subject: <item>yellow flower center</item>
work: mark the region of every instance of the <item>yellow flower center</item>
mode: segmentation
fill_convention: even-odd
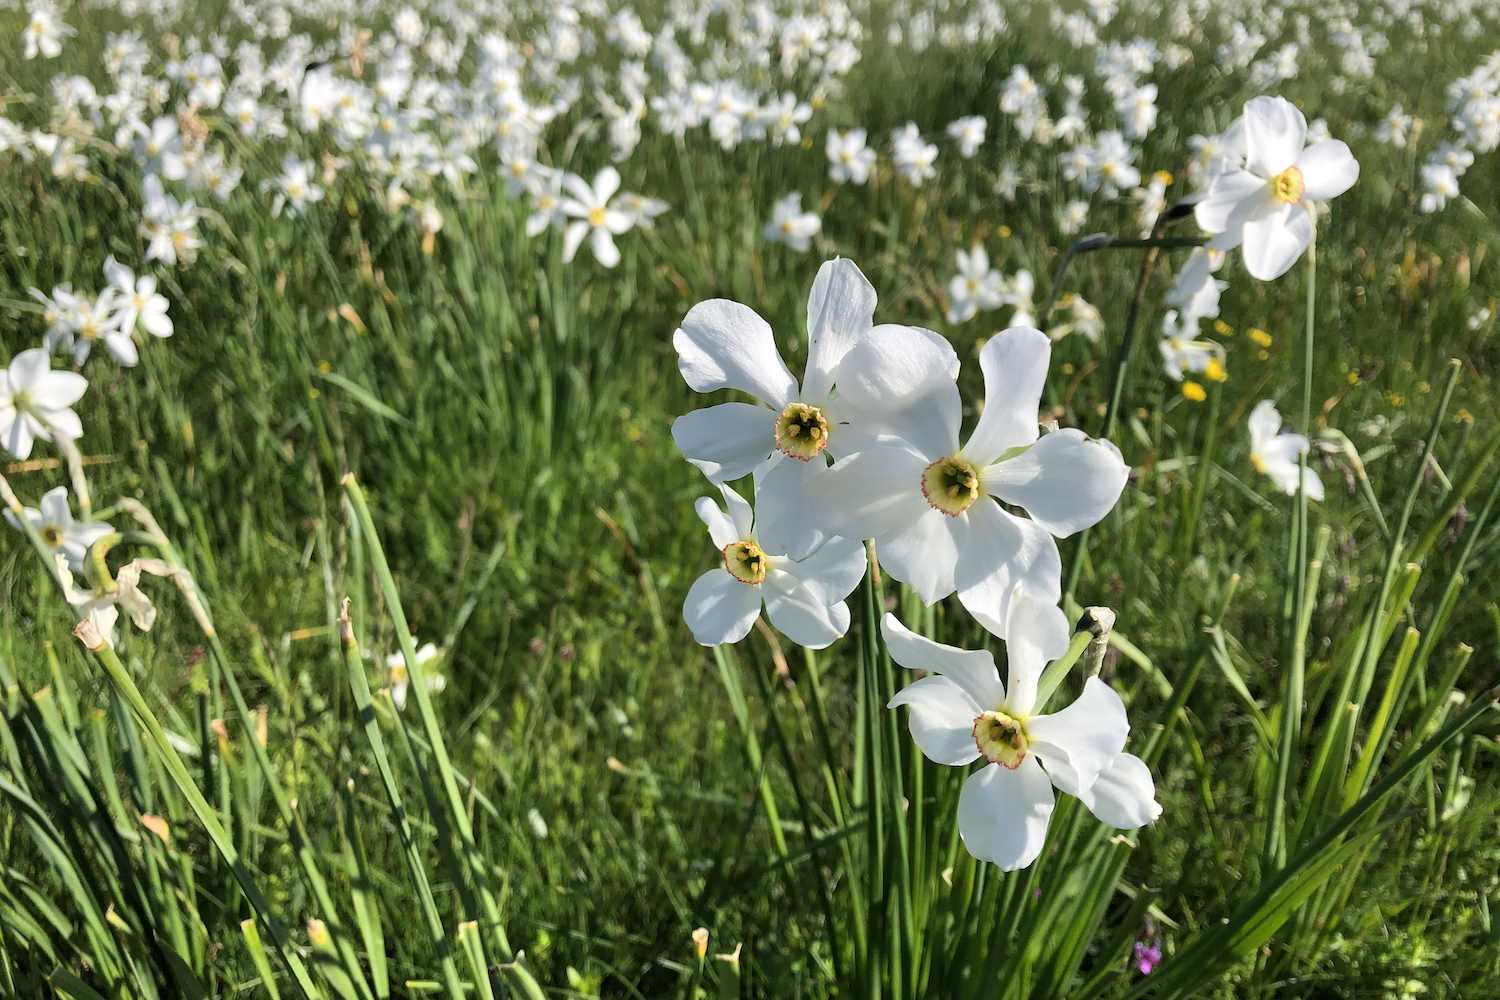
[[[1293,205],[1301,202],[1305,189],[1305,181],[1301,170],[1295,166],[1290,166],[1271,180],[1271,185],[1273,197],[1280,201]]]
[[[1262,456],[1257,453],[1252,452],[1250,455],[1250,462],[1257,472],[1262,474],[1266,474],[1266,464]]]
[[[39,527],[39,534],[44,543],[50,548],[54,549],[60,547],[62,543],[63,537],[62,531],[56,526],[51,524],[44,524]]]
[[[762,549],[752,541],[736,541],[724,547],[723,552],[725,568],[735,579],[747,584],[758,585],[764,580],[768,567],[767,558]]]
[[[595,207],[588,213],[588,221],[590,225],[597,228],[605,226],[606,210],[602,207]]]
[[[931,506],[940,511],[951,516],[956,516],[964,512],[980,495],[980,483],[978,471],[968,461],[956,456],[939,459],[925,469],[922,478],[922,491]]]
[[[788,405],[777,419],[774,428],[775,438],[778,450],[784,454],[802,461],[809,461],[826,447],[828,436],[828,426],[826,418],[818,407],[800,402],[795,402]]]
[[[1017,769],[1026,757],[1028,742],[1021,722],[1001,711],[988,711],[975,718],[973,730],[974,739],[981,754],[992,763],[1000,764],[1011,770]]]

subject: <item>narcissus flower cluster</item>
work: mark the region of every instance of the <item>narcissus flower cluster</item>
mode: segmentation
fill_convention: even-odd
[[[1037,421],[1052,351],[1052,339],[1032,326],[1013,326],[988,339],[979,356],[986,394],[976,426],[963,438],[958,356],[944,337],[920,327],[876,323],[877,293],[852,261],[837,258],[821,266],[806,309],[807,365],[799,381],[776,347],[788,340],[749,307],[718,298],[691,308],[673,339],[683,377],[697,393],[733,390],[742,397],[688,412],[674,423],[673,437],[685,456],[717,486],[728,511],[707,496],[697,503],[720,563],[699,578],[687,595],[683,615],[700,644],[715,645],[745,638],[763,608],[772,625],[805,648],[826,648],[850,627],[846,599],[864,575],[870,539],[886,574],[908,585],[928,606],[954,593],[976,621],[1009,644],[1011,683],[1003,686],[988,652],[967,653],[914,635],[888,614],[882,630],[895,661],[934,673],[902,690],[890,706],[910,705],[912,735],[932,760],[961,766],[984,757],[991,763],[968,780],[959,809],[959,828],[972,855],[1010,869],[1031,864],[1041,849],[1055,786],[1078,797],[1102,819],[1118,827],[1139,827],[1158,813],[1148,768],[1123,751],[1128,731],[1123,704],[1110,687],[1093,678],[1073,707],[1046,715],[1035,694],[1043,666],[1068,651],[1070,631],[1061,610],[1061,563],[1056,540],[1095,525],[1116,504],[1130,472],[1116,447],[1070,428],[1044,428]],[[1004,292],[979,249],[963,263],[987,303]],[[728,484],[749,477],[743,495]]]

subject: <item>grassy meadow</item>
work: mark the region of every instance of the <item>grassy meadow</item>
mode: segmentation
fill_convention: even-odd
[[[1134,833],[1106,829],[1070,798],[1060,803],[1042,859],[1012,874],[967,857],[951,812],[963,774],[926,762],[880,694],[895,678],[870,628],[882,609],[954,646],[1000,648],[950,597],[930,608],[889,577],[856,591],[849,637],[814,653],[761,626],[734,647],[700,647],[681,618],[688,586],[719,560],[692,508],[715,491],[672,443],[672,420],[702,404],[679,375],[671,335],[694,302],[726,296],[765,316],[794,372],[805,360],[806,295],[825,259],[850,257],[880,293],[876,320],[938,330],[959,352],[967,429],[977,419],[978,351],[1005,314],[945,321],[954,251],[982,242],[1001,271],[1030,270],[1040,307],[1068,246],[1090,232],[1139,237],[1133,201],[1094,196],[1082,231],[1063,234],[1057,213],[1075,194],[1055,149],[1022,138],[995,102],[1014,65],[1092,73],[1093,50],[1072,48],[1039,6],[1010,8],[1001,38],[950,50],[881,44],[903,9],[868,9],[863,57],[794,143],[722,149],[699,130],[679,140],[651,126],[620,170],[625,186],[670,203],[652,227],[621,235],[618,267],[564,257],[559,231],[532,236],[488,149],[461,188],[433,186],[444,225],[427,239],[354,157],[306,214],[272,216],[258,182],[279,173],[282,153],[348,155],[315,132],[260,146],[203,112],[246,176],[227,201],[201,200],[203,248],[192,266],[156,268],[176,333],[144,344],[134,369],[96,351],[77,410],[93,513],[125,532],[119,554],[151,542],[128,501],[153,513],[213,618],[211,640],[167,579],[144,584],[160,612],[150,631],[119,628],[117,676],[70,634],[75,616],[24,534],[0,527],[0,968],[0,994],[32,998],[301,996],[269,929],[178,779],[178,762],[328,1000],[427,995],[599,997],[1486,997],[1500,980],[1499,721],[1484,707],[1500,677],[1500,394],[1495,298],[1500,292],[1500,170],[1482,153],[1445,210],[1420,213],[1420,159],[1443,132],[1446,84],[1485,58],[1497,37],[1417,36],[1396,22],[1374,78],[1336,94],[1330,60],[1272,87],[1350,143],[1362,173],[1317,229],[1312,427],[1341,429],[1353,449],[1314,456],[1328,495],[1310,508],[1307,604],[1295,610],[1288,572],[1296,505],[1250,465],[1246,415],[1264,398],[1295,419],[1303,386],[1308,264],[1262,283],[1231,261],[1217,323],[1227,377],[1193,400],[1161,372],[1157,332],[1183,248],[1161,249],[1145,278],[1114,439],[1132,472],[1120,502],[1089,534],[1060,541],[1070,611],[1106,605],[1118,616],[1102,672],[1130,708],[1131,750],[1151,763],[1162,817]],[[55,179],[42,159],[0,153],[0,334],[7,356],[38,344],[46,325],[28,288],[98,287],[105,256],[139,263],[140,164],[98,148],[87,181]],[[1125,247],[1078,256],[1061,286],[1100,309],[1103,336],[1056,342],[1041,417],[1100,434],[1146,250]],[[1188,135],[1221,132],[1259,90],[1217,65],[1212,37],[1180,68],[1156,67],[1160,112],[1136,166],[1171,172],[1167,204],[1187,194]],[[987,115],[991,133],[973,160],[943,143],[936,176],[914,189],[881,160],[868,186],[832,184],[822,150],[825,130],[867,127],[874,149],[908,120],[933,137],[964,114]],[[22,59],[24,12],[0,10],[0,101],[11,120],[45,124],[50,74],[93,76],[120,12],[79,5],[63,12],[79,32],[54,61]],[[380,693],[405,631],[443,649],[431,718]],[[598,123],[576,112],[549,127],[552,163],[586,177],[612,162]],[[823,221],[808,253],[762,238],[773,202],[794,190]],[[59,451],[44,444],[0,472],[25,505],[69,479]],[[1369,138],[1396,101],[1426,126],[1405,150]],[[1128,4],[1105,34],[1152,37],[1164,20]],[[1299,712],[1288,712],[1289,663],[1299,638],[1305,653]],[[213,30],[223,12],[189,9],[177,35]],[[161,746],[123,692],[128,678],[166,737]],[[1002,161],[1024,176],[1013,201],[992,190]],[[1126,958],[1154,939],[1161,964],[1144,976]],[[705,961],[690,936],[709,930]]]

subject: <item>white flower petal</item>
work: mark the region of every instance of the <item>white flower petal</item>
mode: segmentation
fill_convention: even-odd
[[[687,459],[715,482],[732,481],[749,474],[769,456],[774,448],[774,427],[777,415],[774,411],[750,404],[731,402],[689,412],[673,422],[672,433],[674,441]]]
[[[569,224],[564,235],[564,248],[562,258],[564,262],[571,262],[575,257],[578,250],[591,228],[587,222],[577,221]]]
[[[759,397],[779,412],[797,394],[797,383],[778,353],[771,327],[749,307],[724,299],[714,299],[698,303],[688,313],[672,339],[679,356],[679,369],[690,387],[699,392],[709,392],[724,388],[734,388]]]
[[[9,374],[12,391],[25,391],[34,393],[50,372],[50,359],[46,350],[38,347],[17,352],[9,366]],[[71,400],[60,405],[69,405]]]
[[[804,499],[803,488],[814,477],[826,471],[827,465],[821,454],[806,462],[778,453],[757,476],[756,497],[758,542],[766,553],[773,555],[785,554],[793,559],[804,559],[824,543],[828,536]]]
[[[931,461],[957,452],[962,406],[956,383],[959,362],[951,344],[933,332],[914,327],[883,325],[875,327],[846,355],[838,373],[840,410],[908,441]]]
[[[884,443],[844,458],[806,484],[803,497],[828,532],[855,539],[877,538],[902,529],[923,512],[932,509],[921,493],[921,475],[929,462],[903,443]]]
[[[979,358],[984,378],[985,404],[979,420],[963,450],[964,456],[980,468],[989,465],[1009,448],[1034,444],[1039,437],[1038,412],[1050,362],[1051,342],[1050,337],[1033,327],[1011,327],[991,337],[982,350]]]
[[[737,540],[747,540],[753,537],[754,531],[754,512],[750,504],[736,491],[726,484],[720,484],[720,490],[726,501],[726,508],[734,526]]]
[[[1061,562],[1055,541],[1049,532],[1036,522],[1014,516],[987,497],[981,497],[965,512],[969,522],[968,545],[961,551],[955,570],[955,584],[960,600],[971,615],[998,637],[1006,639],[1006,621],[1017,584],[1021,584],[1023,594],[1055,604],[1061,596]]]
[[[1034,711],[1038,681],[1047,663],[1064,655],[1069,647],[1072,630],[1062,610],[1054,603],[1027,596],[1023,590],[1012,597],[1007,618],[1006,642],[1008,681],[1006,705],[1011,714],[1021,717],[1029,716]]]
[[[882,617],[881,630],[892,659],[907,669],[925,670],[948,678],[966,694],[975,709],[970,719],[983,711],[996,710],[1006,703],[1006,691],[999,678],[992,654],[986,650],[966,650],[936,642],[909,630],[892,614],[887,613]]]
[[[876,537],[877,559],[892,577],[911,586],[926,604],[930,605],[952,593],[955,588],[955,566],[967,543],[969,523],[965,516],[951,516],[933,508],[923,500],[920,514],[896,531]]]
[[[798,561],[773,559],[773,564],[799,579],[823,604],[830,605],[843,600],[858,586],[867,568],[866,552],[862,542],[842,537],[832,537],[805,559]]]
[[[1302,173],[1305,187],[1302,197],[1314,201],[1326,201],[1347,191],[1358,179],[1360,170],[1359,165],[1346,144],[1339,140],[1325,140],[1314,144],[1303,151],[1296,162]]]
[[[968,778],[961,792],[957,815],[960,832],[968,852],[978,860],[995,863],[1007,872],[1029,866],[1041,853],[1055,800],[1050,781],[1032,755],[1028,755],[1014,771],[997,764],[990,764]]]
[[[715,547],[721,550],[728,545],[741,539],[732,519],[710,497],[700,497],[695,504],[695,511],[708,530]]]
[[[1110,766],[1100,773],[1095,782],[1078,797],[1095,816],[1106,824],[1119,829],[1137,829],[1156,819],[1162,811],[1160,804],[1155,800],[1155,789],[1150,771],[1145,763],[1133,755],[1122,752],[1116,755]]]
[[[1247,271],[1259,280],[1274,280],[1292,267],[1309,245],[1312,231],[1305,207],[1281,204],[1271,211],[1259,213],[1244,221],[1242,253]]]
[[[1244,113],[1247,159],[1246,168],[1265,178],[1273,178],[1288,167],[1296,164],[1305,144],[1307,128],[1305,117],[1292,103],[1283,98],[1263,96],[1245,102]]]
[[[1090,439],[1077,429],[1069,428],[1046,434],[1024,453],[984,469],[982,480],[984,488],[1008,503],[1023,507],[1033,520],[1056,536],[1065,537],[1099,522],[1118,501],[1130,472],[1113,442]]]
[[[744,638],[752,627],[761,607],[761,594],[756,587],[735,579],[721,567],[709,571],[698,578],[690,589],[684,604],[684,619],[698,642],[705,646],[714,646],[727,642],[732,643]]]
[[[592,228],[591,239],[591,248],[596,259],[601,266],[612,269],[620,262],[621,255],[609,231],[601,227]]]
[[[821,597],[788,572],[771,567],[761,585],[767,613],[772,625],[797,644],[810,649],[824,649],[843,635],[849,627],[850,613],[846,604],[841,601],[830,605],[822,602]]]
[[[1123,701],[1114,690],[1096,677],[1090,677],[1078,699],[1058,713],[1031,717],[1026,720],[1026,733],[1030,748],[1040,759],[1053,783],[1059,788],[1075,796],[1092,786],[1099,773],[1111,765],[1115,757],[1123,748],[1130,732]]]
[[[961,688],[946,676],[931,676],[916,681],[896,693],[886,707],[893,709],[901,705],[910,705],[909,729],[914,740],[927,758],[935,763],[951,766],[965,766],[981,756],[973,732],[975,720],[982,712]]]
[[[808,344],[808,362],[802,388],[803,399],[814,402],[826,399],[833,387],[838,366],[858,340],[872,328],[877,296],[874,288],[851,260],[839,258],[827,262],[820,268],[809,298],[807,316]]]
[[[1235,170],[1219,176],[1211,183],[1207,196],[1195,205],[1195,216],[1200,228],[1209,233],[1223,233],[1230,229],[1232,216],[1242,205],[1263,200],[1269,198],[1269,186],[1266,180],[1246,170]]]

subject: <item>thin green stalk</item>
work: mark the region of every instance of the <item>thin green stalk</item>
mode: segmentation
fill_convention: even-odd
[[[401,840],[404,859],[416,890],[420,911],[434,950],[437,954],[448,994],[454,1000],[463,1000],[464,995],[453,954],[453,949],[438,911],[427,876],[426,867],[388,757],[372,700],[365,671],[354,636],[346,599],[343,612],[338,620],[344,662],[357,712],[365,731],[390,807],[390,818]]]
[[[545,1000],[540,986],[525,966],[515,958],[504,929],[500,910],[492,888],[484,859],[479,852],[472,827],[431,700],[424,669],[418,659],[399,595],[362,490],[351,473],[344,476],[342,482],[352,503],[391,616],[409,676],[409,689],[414,696],[448,802],[452,821],[459,834],[468,866],[483,907],[485,920],[506,973],[515,988],[531,1000]]]
[[[239,856],[230,838],[220,825],[215,811],[204,798],[120,659],[91,622],[87,618],[78,624],[75,633],[103,667],[113,686],[125,699],[140,726],[145,730],[174,783],[230,868],[246,897],[271,934],[278,954],[295,979],[302,994],[308,1000],[321,1000],[321,994],[310,978],[286,931],[262,894],[252,874]]]

